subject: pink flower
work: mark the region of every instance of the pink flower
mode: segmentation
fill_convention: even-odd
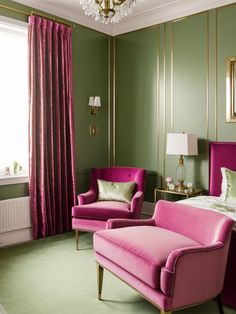
[[[169,185],[172,181],[173,183],[173,178],[171,177],[167,177],[166,180],[166,181]]]

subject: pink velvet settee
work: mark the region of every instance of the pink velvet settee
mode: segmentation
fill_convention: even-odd
[[[185,307],[189,307],[216,298],[218,302],[220,313],[223,313],[223,308],[219,297],[223,287],[227,258],[233,221],[224,215],[211,211],[176,203],[164,201],[158,201],[152,219],[142,220],[112,219],[107,222],[107,230],[98,231],[94,235],[94,244],[95,256],[98,267],[98,298],[101,299],[103,268],[107,269],[139,292],[148,300],[160,309],[162,313],[168,313]]]
[[[94,232],[98,230],[105,229],[107,220],[111,218],[115,218],[138,219],[140,216],[143,201],[146,170],[141,168],[127,167],[109,167],[107,168],[93,168],[91,174],[91,179],[90,188],[88,192],[78,195],[78,205],[72,208],[72,229],[76,231],[76,247],[78,250],[79,234],[79,230]],[[110,200],[98,201],[98,179],[115,182],[135,182],[132,198],[130,202],[125,202]]]

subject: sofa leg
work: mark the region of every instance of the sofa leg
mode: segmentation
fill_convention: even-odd
[[[216,300],[218,306],[219,312],[220,314],[224,314],[224,310],[221,297],[221,294],[220,294],[216,297],[215,301]]]
[[[168,311],[160,310],[160,314],[172,314],[172,311]]]
[[[98,264],[97,265],[97,279],[98,295],[98,300],[101,300],[102,289],[103,281],[103,275],[104,271],[103,267]]]
[[[79,230],[75,230],[76,236],[76,250],[79,250],[79,246],[78,248],[79,244]]]

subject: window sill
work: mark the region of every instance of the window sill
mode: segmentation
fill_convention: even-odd
[[[24,174],[25,175],[20,175],[4,176],[0,176],[0,185],[9,185],[16,184],[27,183],[29,182],[29,178],[28,175]]]

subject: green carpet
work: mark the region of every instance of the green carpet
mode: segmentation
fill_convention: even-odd
[[[96,276],[96,270],[92,245],[92,234],[84,233],[80,236],[80,251],[75,251],[75,244],[74,233],[69,233],[16,246],[2,249],[0,251],[0,313],[15,314],[94,314],[127,313],[131,314],[136,312],[148,314],[160,313],[155,307],[145,300],[135,291],[109,273],[105,271],[104,276],[103,296],[104,300],[99,302],[96,298],[97,293]],[[181,314],[190,314],[194,313],[211,314],[218,314],[217,306],[215,302],[208,302],[210,303],[175,312]],[[225,314],[235,314],[236,312],[225,307]]]

